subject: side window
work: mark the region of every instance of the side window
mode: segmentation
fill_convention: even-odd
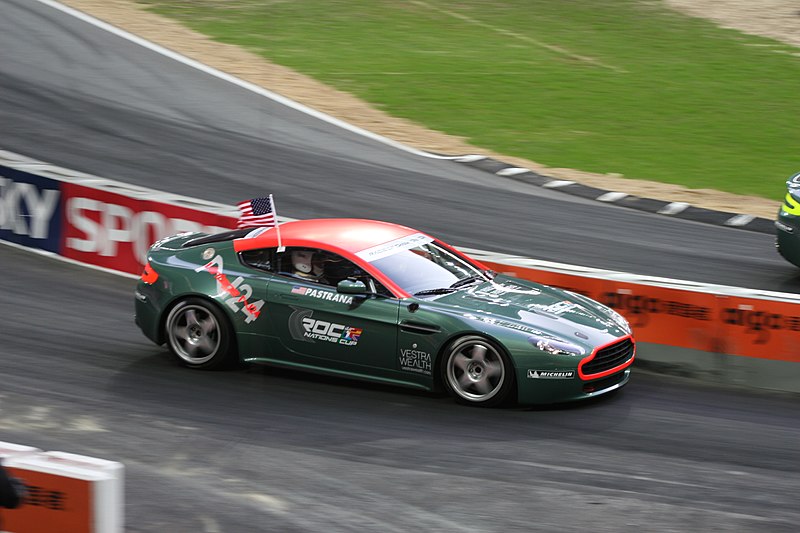
[[[337,254],[325,250],[309,248],[291,247],[277,255],[278,273],[306,281],[334,287],[341,281],[349,278],[363,281],[370,288],[381,294],[392,296],[389,291],[354,263]]]
[[[290,247],[278,255],[278,273],[284,275],[310,282],[334,286],[340,281],[348,276],[357,269],[356,265],[336,254],[323,250],[311,248]]]
[[[273,258],[275,254],[275,249],[260,249],[256,250],[250,250],[242,252],[239,255],[242,262],[247,265],[257,269],[266,271],[273,272]]]

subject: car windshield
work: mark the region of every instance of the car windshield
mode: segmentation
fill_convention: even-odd
[[[481,271],[452,253],[434,243],[430,242],[416,247],[401,250],[391,255],[376,260],[371,263],[385,274],[398,285],[410,294],[447,292],[462,284],[466,284],[471,280],[484,279]]]

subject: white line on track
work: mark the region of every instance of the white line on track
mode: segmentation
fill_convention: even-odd
[[[206,516],[201,515],[197,518],[203,523],[203,533],[222,533],[222,529],[220,527],[218,522],[214,518]]]
[[[505,177],[514,176],[519,174],[528,173],[532,171],[528,168],[520,167],[513,167],[507,168],[496,172],[496,175]]]
[[[733,216],[723,224],[733,226],[742,226],[747,224],[751,222],[755,217],[751,215],[743,214]]]
[[[544,188],[552,189],[566,186],[571,185],[575,183],[574,181],[566,180],[553,180],[543,185]]]
[[[615,202],[628,196],[628,193],[618,192],[607,192],[597,197],[596,200],[604,202]]]
[[[492,459],[494,461],[555,471],[594,475],[604,477],[611,477],[627,479],[631,479],[653,483],[681,486],[703,488],[709,488],[708,486],[684,482],[668,480],[639,475],[591,469],[570,467],[527,461],[500,459]]]
[[[442,160],[451,160],[461,156],[444,156],[433,154],[411,147],[356,126],[321,112],[275,93],[257,85],[216,69],[128,32],[98,19],[78,10],[62,4],[54,0],[35,0],[38,2],[53,8],[152,51],[208,74],[270,99],[280,104],[351,132],[406,152],[423,157]]]
[[[667,215],[675,215],[680,213],[691,207],[689,203],[683,202],[672,202],[658,210],[658,214]]]
[[[139,279],[140,275],[131,274],[99,266],[93,265],[68,258],[46,250],[24,246],[4,240],[0,240],[0,245],[4,245],[24,251],[30,252],[56,260],[65,262],[77,266],[94,269],[114,275],[121,276],[131,279]]]

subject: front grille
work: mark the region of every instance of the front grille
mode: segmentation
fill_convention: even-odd
[[[634,353],[634,342],[629,338],[625,338],[615,343],[598,350],[594,358],[584,365],[582,369],[583,374],[588,375],[597,374],[616,367],[624,363],[632,358]]]
[[[621,382],[625,377],[625,370],[600,379],[587,382],[583,387],[584,392],[591,393],[605,390]]]

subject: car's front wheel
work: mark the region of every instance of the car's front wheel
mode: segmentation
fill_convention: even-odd
[[[515,387],[515,378],[512,365],[503,351],[488,339],[475,335],[469,335],[454,340],[445,351],[443,363],[443,382],[450,393],[461,403],[486,407],[500,405],[509,399]]]
[[[165,326],[167,334],[167,342],[170,350],[180,363],[188,367],[202,369],[218,369],[229,365],[234,357],[232,330],[224,314],[212,303],[199,298],[189,298],[180,302],[172,308],[167,317]]]

